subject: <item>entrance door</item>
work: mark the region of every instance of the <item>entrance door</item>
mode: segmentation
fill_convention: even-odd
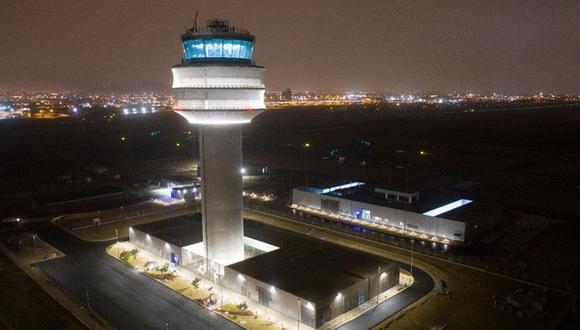
[[[271,300],[271,296],[269,290],[266,289],[259,286],[257,286],[258,295],[258,299],[259,303],[267,307],[269,307],[269,301]]]

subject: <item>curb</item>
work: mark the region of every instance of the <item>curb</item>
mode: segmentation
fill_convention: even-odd
[[[37,284],[41,288],[58,303],[72,314],[76,318],[89,329],[116,329],[103,318],[92,310],[89,310],[73,296],[49,276],[41,270],[35,272],[33,268],[23,263],[18,259],[3,246],[0,245],[0,252],[10,260]]]
[[[188,297],[182,293],[175,290],[174,290],[168,286],[156,280],[156,279],[149,275],[145,272],[138,272],[141,273],[141,274],[164,288],[174,292],[187,299],[195,303],[201,307],[212,313],[214,313],[233,324],[243,329],[248,329],[239,324],[216,312],[208,308],[199,302]],[[111,255],[107,252],[106,253],[107,255],[121,264],[126,267],[130,267],[127,264]],[[107,249],[111,246],[108,246],[107,248]]]
[[[424,262],[419,260],[414,263],[416,267],[418,267],[430,276],[434,283],[433,288],[423,296],[381,322],[372,327],[372,329],[376,329],[385,322],[388,324],[399,318],[407,312],[415,308],[436,294],[437,286],[437,279],[441,279],[444,277],[441,271],[439,271],[436,267],[429,265]],[[354,238],[349,235],[324,228],[316,226],[311,226],[324,233],[325,231],[345,238],[352,242]],[[253,210],[248,210],[250,211],[270,217],[278,218],[284,221],[292,223],[294,220],[287,220],[280,216],[274,215],[259,211]],[[386,257],[397,261],[407,263],[404,257],[395,252],[389,252],[395,256]],[[351,249],[356,249],[360,251],[377,255],[375,252],[357,248],[347,244],[341,244],[337,242],[331,242]],[[367,239],[361,238],[365,243],[369,243],[376,248],[380,249],[379,243]],[[245,217],[263,223],[263,221],[249,217],[246,213]],[[306,236],[312,236],[321,239],[321,238],[310,234]],[[282,229],[294,231],[292,229],[284,228]],[[442,275],[435,275],[436,272]],[[301,231],[300,234],[304,234]],[[385,257],[382,254],[381,257]],[[272,222],[271,224],[275,226]]]

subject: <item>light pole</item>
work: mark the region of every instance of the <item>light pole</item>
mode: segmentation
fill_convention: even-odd
[[[120,254],[119,239],[118,230],[116,227],[115,232],[116,236],[117,248],[119,256],[120,258]]]
[[[377,306],[379,303],[380,288],[381,274],[381,268],[382,267],[378,266],[377,281]]]
[[[223,286],[222,275],[220,274],[216,274],[218,278],[218,280],[220,287],[220,300],[221,308],[223,311]]]
[[[301,318],[301,299],[298,299],[298,316],[297,320],[298,318],[297,330],[301,329],[300,328]]]
[[[410,271],[412,277],[413,274],[413,267],[414,251],[414,239],[412,242],[411,260]]]

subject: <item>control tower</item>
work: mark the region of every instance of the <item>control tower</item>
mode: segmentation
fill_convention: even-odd
[[[265,109],[264,96],[265,88],[263,80],[264,68],[254,64],[252,57],[256,37],[245,30],[230,26],[228,21],[219,19],[210,19],[205,27],[198,27],[196,23],[181,36],[183,51],[182,63],[172,67],[175,102],[174,111],[187,119],[190,124],[198,125],[199,131],[204,252],[206,257],[223,265],[234,263],[244,259],[242,179],[242,157],[241,126],[248,123]]]

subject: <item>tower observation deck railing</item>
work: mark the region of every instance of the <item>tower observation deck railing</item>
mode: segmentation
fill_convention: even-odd
[[[224,29],[220,28],[208,27],[203,27],[191,28],[187,30],[184,36],[188,35],[211,34],[250,34],[249,30],[230,26],[225,27]]]
[[[230,25],[228,20],[218,19],[214,18],[207,21],[206,27],[198,27],[196,22],[194,26],[186,31],[185,35],[208,34],[221,34],[225,33],[238,34],[250,34],[248,30],[241,28],[237,28]]]

